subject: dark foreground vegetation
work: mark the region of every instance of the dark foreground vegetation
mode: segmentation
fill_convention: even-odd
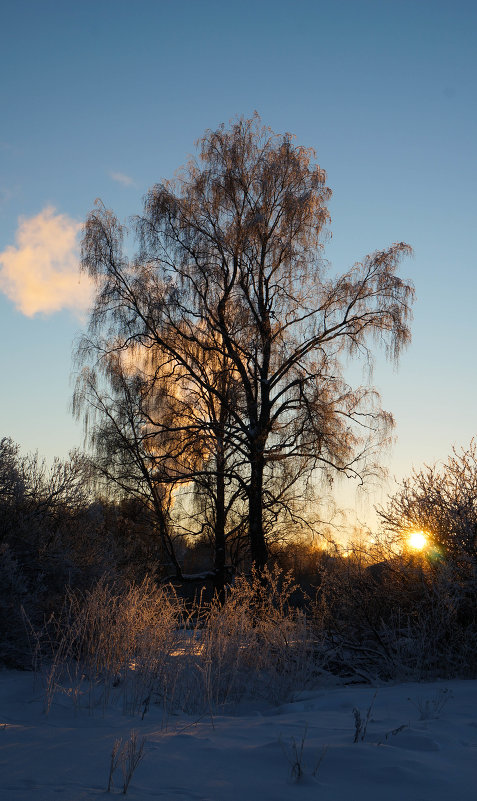
[[[351,546],[344,551],[329,543],[326,548],[303,542],[275,543],[267,570],[257,575],[244,557],[221,599],[200,571],[214,550],[205,538],[182,543],[183,563],[196,571],[196,580],[171,583],[160,565],[153,528],[134,503],[92,500],[88,463],[76,453],[67,463],[57,462],[49,469],[35,456],[23,457],[10,439],[0,442],[1,589],[0,594],[1,658],[4,665],[41,669],[45,677],[47,705],[65,681],[84,699],[84,683],[91,682],[94,703],[105,703],[109,693],[123,693],[124,707],[142,715],[146,703],[160,699],[169,709],[177,705],[190,710],[231,703],[247,693],[257,693],[277,701],[332,674],[347,681],[475,677],[477,661],[477,587],[475,535],[477,519],[475,500],[477,466],[475,446],[451,457],[442,468],[427,468],[407,480],[381,513],[385,525],[379,543]],[[418,553],[406,548],[402,533],[418,526],[429,534],[429,547]],[[398,533],[397,517],[406,503],[407,514]]]

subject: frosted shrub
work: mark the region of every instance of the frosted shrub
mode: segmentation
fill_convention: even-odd
[[[276,567],[273,571],[266,571],[262,580],[255,576],[253,584],[254,596],[257,600],[257,627],[258,647],[261,654],[261,674],[257,675],[262,691],[269,700],[279,703],[289,698],[293,692],[308,687],[317,677],[317,643],[304,613],[295,610],[291,604],[291,596],[297,588],[290,574],[284,574]]]
[[[477,658],[477,580],[473,563],[464,556],[461,561],[428,561],[425,556],[394,556],[372,564],[359,554],[352,554],[347,558],[336,558],[323,574],[314,612],[314,625],[322,632],[328,646],[330,670],[344,676],[372,680],[377,677],[415,680],[445,677],[475,677]]]
[[[56,691],[67,693],[78,706],[87,698],[87,704],[91,710],[99,705],[104,707],[114,699],[121,699],[124,713],[135,714],[148,704],[152,694],[161,699],[168,698],[171,682],[173,654],[178,642],[178,627],[182,614],[182,606],[174,595],[163,589],[158,589],[149,578],[138,585],[120,585],[101,580],[91,590],[84,593],[68,591],[62,614],[56,619],[52,619],[36,639],[42,654],[41,667],[46,689],[45,708],[48,713]]]
[[[151,703],[161,703],[167,714],[176,707],[191,713],[212,712],[225,705],[237,703],[245,694],[259,696],[279,704],[294,691],[304,688],[316,677],[316,644],[304,614],[291,609],[290,598],[295,588],[290,577],[277,569],[247,578],[242,576],[228,590],[224,604],[215,599],[209,604],[198,603],[187,613],[184,605],[170,588],[158,588],[150,578],[138,585],[113,583],[103,579],[87,592],[67,592],[62,614],[50,620],[42,632],[36,632],[36,665],[42,676],[45,689],[45,711],[49,712],[57,693],[68,695],[76,707],[86,706],[90,711],[120,703],[125,714],[146,714]]]
[[[265,570],[261,577],[254,573],[250,578],[239,576],[234,586],[230,588],[224,605],[212,604],[201,634],[200,668],[203,679],[204,694],[213,706],[239,700],[245,693],[261,695],[276,703],[282,702],[294,691],[307,687],[314,677],[315,663],[314,639],[303,614],[295,612],[290,605],[290,598],[295,588],[290,576],[276,569],[272,571]]]
[[[477,580],[469,574],[463,582],[461,568],[450,563],[441,565],[426,575],[420,585],[418,597],[414,599],[414,608],[400,615],[400,619],[395,615],[391,622],[393,632],[391,638],[387,629],[385,633],[394,649],[396,665],[401,666],[399,673],[418,679],[448,677],[475,677],[477,660],[477,608],[475,602],[477,595]]]
[[[198,632],[200,645],[195,663],[199,684],[199,695],[196,699],[200,705],[205,701],[209,707],[214,708],[230,702],[238,702],[245,692],[251,670],[251,654],[256,643],[256,634],[254,630],[251,606],[252,587],[243,579],[239,579],[237,585],[229,590],[225,603],[222,605],[215,599],[206,612],[203,628]]]

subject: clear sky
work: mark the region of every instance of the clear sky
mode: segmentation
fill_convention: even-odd
[[[147,187],[171,175],[184,162],[205,129],[256,110],[276,132],[292,131],[300,144],[314,147],[332,190],[332,239],[326,253],[337,270],[397,240],[412,244],[416,257],[403,263],[402,273],[413,278],[417,293],[412,343],[396,371],[378,356],[373,381],[396,420],[396,443],[383,461],[397,478],[426,462],[446,458],[453,444],[466,446],[476,432],[477,164],[477,4],[471,0],[286,0],[127,0],[3,0],[0,24],[0,435],[9,435],[23,447],[51,458],[82,444],[82,429],[70,416],[72,342],[82,328],[89,288],[77,275],[77,244],[80,225],[98,196],[122,218],[138,212]],[[374,502],[383,500],[391,482],[365,501],[346,499],[365,518]]]

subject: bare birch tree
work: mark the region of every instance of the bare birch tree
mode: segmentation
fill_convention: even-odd
[[[266,564],[268,553],[264,525],[265,500],[276,465],[299,459],[302,473],[317,470],[363,476],[392,424],[392,417],[381,409],[378,395],[368,386],[352,389],[344,379],[344,363],[348,353],[372,360],[372,345],[383,342],[390,357],[396,359],[410,339],[409,320],[413,286],[397,276],[398,261],[411,251],[403,242],[372,254],[339,276],[327,271],[323,256],[330,194],[324,171],[316,164],[314,151],[296,145],[290,135],[279,136],[264,127],[257,116],[250,120],[239,119],[230,127],[206,132],[199,144],[199,160],[191,160],[175,180],[154,186],[146,197],[143,215],[135,221],[141,247],[136,261],[126,259],[122,245],[123,230],[112,213],[98,206],[87,219],[83,243],[83,267],[99,282],[91,331],[106,331],[111,342],[134,343],[157,352],[195,393],[213,398],[225,414],[227,443],[242,464],[233,477],[248,498],[248,532],[252,560],[259,569]],[[234,391],[229,395],[204,364],[220,364],[233,379]],[[203,417],[204,431],[211,424]]]

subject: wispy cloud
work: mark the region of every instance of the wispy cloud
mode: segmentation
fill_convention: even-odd
[[[0,186],[0,208],[7,205],[11,200],[13,198],[14,198],[18,191],[17,188],[13,189],[14,188],[4,186]]]
[[[16,236],[16,244],[7,247],[0,255],[0,289],[24,315],[31,317],[40,312],[48,314],[64,309],[69,309],[78,314],[84,313],[91,303],[93,288],[91,279],[79,273],[78,235],[81,225],[66,215],[58,214],[53,207],[47,207],[37,215],[30,218],[20,218]]]
[[[134,186],[134,180],[129,176],[123,173],[115,171],[110,171],[109,174],[112,180],[116,181],[124,186]]]

